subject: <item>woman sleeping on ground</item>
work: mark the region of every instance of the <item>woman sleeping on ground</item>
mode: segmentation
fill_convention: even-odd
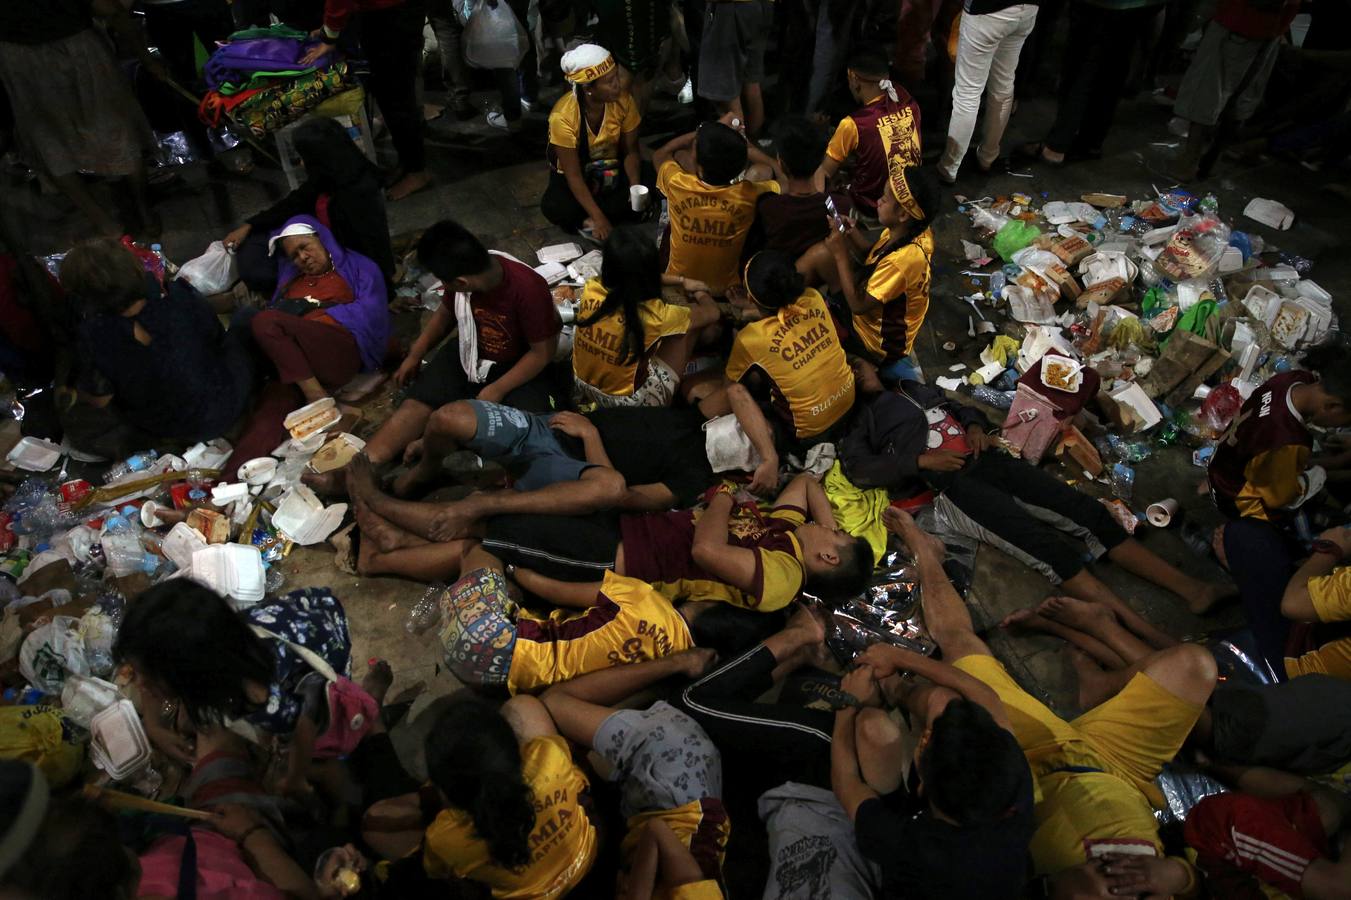
[[[270,241],[273,254],[280,256],[279,275],[272,301],[264,311],[244,310],[235,315],[231,329],[248,328],[265,372],[275,372],[278,380],[264,390],[260,404],[224,471],[232,473],[239,462],[268,453],[288,436],[282,420],[300,406],[327,398],[362,371],[376,370],[384,358],[390,325],[384,278],[373,261],[338,244],[330,230],[311,216],[294,216]]]

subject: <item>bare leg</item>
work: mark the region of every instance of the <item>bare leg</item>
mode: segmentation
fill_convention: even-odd
[[[425,582],[453,579],[460,574],[463,555],[478,542],[474,540],[467,539],[443,543],[429,543],[382,553],[372,542],[362,542],[359,550],[357,564],[358,573],[363,576],[395,575]]]
[[[147,184],[147,175],[143,162],[138,161],[135,170],[123,179],[123,186],[131,202],[132,207],[139,221],[139,235],[144,238],[153,238],[161,236],[162,224],[159,217],[152,208],[149,202]]]
[[[753,141],[757,138],[764,123],[765,115],[761,85],[757,83],[749,83],[742,86],[741,105],[745,112],[744,116],[747,136]]]
[[[1081,703],[1087,708],[1103,701],[1120,690],[1138,673],[1145,673],[1162,688],[1185,702],[1201,707],[1205,705],[1214,689],[1217,678],[1217,667],[1213,656],[1205,648],[1195,644],[1180,644],[1167,649],[1155,651],[1124,669],[1113,672],[1104,672],[1085,656],[1086,663],[1072,660],[1080,671],[1081,687]],[[1082,655],[1076,648],[1071,654]]]
[[[378,430],[365,447],[365,454],[375,466],[382,466],[397,461],[411,442],[421,437],[434,410],[431,406],[416,400],[409,399],[404,401]]]
[[[1047,618],[1094,638],[1111,649],[1122,662],[1117,668],[1127,666],[1149,655],[1153,649],[1123,627],[1111,609],[1100,604],[1089,603],[1071,597],[1058,596],[1047,598],[1038,608],[1038,612]]]
[[[380,516],[402,529],[430,541],[431,533],[440,510],[439,504],[401,500],[382,493],[376,484],[373,466],[361,453],[344,469],[348,494],[358,506],[363,504]]]
[[[533,491],[499,490],[475,493],[459,501],[435,505],[437,513],[428,536],[434,540],[448,540],[462,536],[480,520],[499,515],[520,514],[583,515],[618,506],[624,497],[627,486],[623,476],[613,469],[597,466],[585,470],[577,481],[558,482]]]
[[[1079,688],[1078,699],[1080,708],[1085,711],[1099,705],[1120,691],[1130,679],[1125,670],[1105,671],[1089,655],[1075,647],[1070,647],[1071,663],[1078,677]]]
[[[457,401],[438,408],[429,416],[423,436],[422,456],[419,463],[394,482],[393,489],[396,496],[407,497],[436,480],[442,474],[442,461],[446,455],[458,449],[462,443],[471,440],[477,432],[477,417],[473,407],[465,401]]]
[[[1068,594],[1081,600],[1103,604],[1114,612],[1125,626],[1157,650],[1176,645],[1177,641],[1147,621],[1116,596],[1107,586],[1085,569],[1062,583],[1062,589]]]
[[[820,620],[808,608],[800,607],[789,620],[784,629],[766,639],[764,645],[773,655],[777,664],[772,674],[773,680],[777,682],[802,666],[817,660],[824,646],[825,630]]]
[[[1020,627],[1044,632],[1059,637],[1088,654],[1098,663],[1110,669],[1124,668],[1126,663],[1119,654],[1097,639],[1077,629],[1065,625],[1041,614],[1036,606],[1016,611],[1004,619],[1000,626],[1005,628]]]
[[[810,247],[796,262],[796,269],[806,279],[808,286],[819,286],[824,284],[830,291],[835,292],[841,289],[838,266],[833,255],[823,242]]]
[[[296,386],[300,389],[307,402],[312,403],[330,396],[316,377],[310,377],[296,382]]]
[[[1209,611],[1220,601],[1236,593],[1236,587],[1209,584],[1184,573],[1155,554],[1133,538],[1129,538],[1110,550],[1107,557],[1130,572],[1164,588],[1182,598],[1190,610],[1197,615],[1203,615]]]
[[[359,498],[355,498],[352,505],[354,516],[364,542],[372,543],[374,547],[383,552],[390,552],[400,549],[425,545],[429,543],[426,539],[407,531],[375,513],[368,503]]]

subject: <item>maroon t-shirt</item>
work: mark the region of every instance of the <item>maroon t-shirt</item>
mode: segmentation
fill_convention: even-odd
[[[531,344],[546,340],[560,333],[562,323],[547,284],[531,267],[494,255],[501,264],[504,276],[502,283],[492,291],[472,293],[471,305],[478,332],[478,350],[480,358],[509,366],[514,364],[528,351]]]
[[[1218,443],[1208,469],[1209,482],[1218,498],[1231,503],[1240,496],[1248,482],[1248,464],[1262,454],[1290,445],[1312,446],[1312,439],[1308,430],[1291,406],[1288,394],[1296,385],[1314,383],[1317,379],[1312,372],[1295,370],[1273,376],[1257,388],[1243,405],[1226,434]],[[1266,510],[1269,516],[1278,511]]]
[[[1283,0],[1279,3],[1259,2],[1252,0],[1220,0],[1214,15],[1214,21],[1235,34],[1253,40],[1270,40],[1284,35],[1301,7],[1300,0]]]
[[[825,205],[827,193],[821,192],[804,196],[770,193],[762,194],[757,202],[756,225],[763,235],[762,249],[781,250],[797,258],[829,235],[828,211]],[[832,193],[832,197],[839,215],[847,216],[853,208],[849,197],[842,193]]]

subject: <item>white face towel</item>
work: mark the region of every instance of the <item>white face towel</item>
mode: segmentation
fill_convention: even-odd
[[[473,317],[470,292],[456,292],[454,298],[454,311],[458,327],[459,355],[463,370],[471,383],[480,384],[485,382],[492,365],[491,361],[480,360],[478,349],[476,324]],[[490,249],[489,253],[525,265],[520,260],[509,254]]]

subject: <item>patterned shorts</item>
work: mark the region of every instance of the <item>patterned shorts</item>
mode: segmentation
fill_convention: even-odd
[[[439,637],[447,669],[465,685],[475,687],[506,687],[515,641],[514,604],[509,598],[505,577],[496,570],[481,568],[467,573],[443,592],[440,600],[441,622]]]
[[[680,383],[680,376],[660,358],[654,357],[648,361],[648,375],[642,384],[638,386],[632,394],[626,396],[606,394],[579,378],[574,378],[575,396],[578,404],[593,404],[602,408],[627,407],[671,407]]]
[[[673,809],[704,798],[722,796],[721,756],[710,738],[694,720],[663,701],[658,701],[646,710],[620,710],[607,717],[598,729],[593,744],[595,751],[614,767],[613,780],[624,780],[620,811],[627,818],[646,812]]]

